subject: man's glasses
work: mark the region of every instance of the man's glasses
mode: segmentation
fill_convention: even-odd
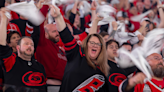
[[[164,62],[163,58],[158,57],[154,57],[152,58],[158,61],[163,60]]]

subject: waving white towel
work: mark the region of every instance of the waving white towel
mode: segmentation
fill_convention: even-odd
[[[133,16],[130,18],[132,21],[139,22],[146,16],[151,12],[153,11],[151,10],[148,11],[144,13],[139,15]]]
[[[23,16],[33,23],[33,24],[37,26],[41,24],[44,20],[45,18],[42,14],[36,7],[33,0],[31,1],[28,3],[29,2],[24,2],[16,3],[9,5],[5,8],[9,8],[7,9],[11,10]]]

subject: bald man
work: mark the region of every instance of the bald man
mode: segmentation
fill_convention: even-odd
[[[152,53],[154,54],[149,55],[146,59],[148,62],[151,68],[154,75],[153,75],[151,80],[149,80],[145,83],[144,84],[144,79],[146,78],[144,74],[142,73],[138,73],[134,76],[130,78],[123,81],[120,85],[120,92],[163,92],[162,90],[164,87],[164,64],[163,59],[161,55],[157,53]]]
[[[65,56],[65,52],[58,47],[60,46],[56,43],[59,42],[60,37],[57,29],[55,24],[48,24],[43,27],[45,28],[40,28],[40,37],[38,45],[36,52],[37,59],[44,67],[46,72],[47,80],[48,88],[48,92],[59,92],[60,87],[64,72],[65,67],[67,60]]]
[[[60,36],[59,37],[59,32],[58,32],[55,24],[49,24],[45,26],[45,37],[55,43],[59,42]]]

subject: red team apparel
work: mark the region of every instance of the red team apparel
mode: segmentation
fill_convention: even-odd
[[[15,53],[12,53],[12,49],[10,47],[6,46],[4,46],[0,45],[0,61],[1,61],[4,73],[4,82],[5,80],[4,86],[5,88],[5,92],[26,92],[28,89],[31,92],[46,92],[46,76],[45,71],[43,65],[42,65],[34,59],[32,57],[31,61],[26,61],[17,56]],[[30,66],[29,64],[30,62]]]
[[[40,27],[40,37],[37,47],[36,54],[38,62],[40,62],[45,68],[47,78],[52,79],[62,80],[64,74],[64,70],[67,62],[67,59],[65,55],[65,52],[64,52],[60,49],[58,44],[53,42],[50,40],[45,38],[45,32],[43,27],[43,23]]]
[[[164,79],[160,81],[159,81],[155,79],[150,79],[152,80],[148,80],[146,83],[142,84],[138,84],[129,91],[128,92],[164,92]],[[124,80],[119,86],[119,92],[125,92],[127,91],[125,91],[128,84],[128,79]]]
[[[153,79],[150,81],[146,82],[146,84],[137,84],[134,89],[136,90],[133,92],[164,92],[164,88],[163,90],[164,86],[164,80],[160,81]]]

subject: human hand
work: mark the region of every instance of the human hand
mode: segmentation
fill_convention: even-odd
[[[96,10],[97,6],[96,2],[94,1],[92,1],[91,8],[91,10]]]
[[[8,10],[4,7],[0,9],[0,15],[1,19],[7,19],[6,12],[9,12],[9,10]]]
[[[50,13],[52,17],[56,18],[61,15],[60,10],[57,6],[50,5]]]
[[[118,25],[116,21],[113,21],[112,24],[113,30],[117,30]]]
[[[157,6],[158,10],[160,8],[163,8],[163,6],[160,2]]]
[[[100,16],[100,14],[97,14],[95,18],[95,19],[98,23],[100,21],[105,17]]]
[[[139,41],[143,41],[144,40],[144,36],[140,34],[138,35],[137,36],[139,40]]]
[[[44,0],[40,0],[35,4],[38,9],[41,9],[43,6],[42,2],[43,3],[46,1]]]
[[[137,84],[143,84],[146,77],[144,73],[140,72],[141,73],[138,73],[134,76],[129,79],[129,81],[130,85],[134,85],[135,86]]]
[[[43,6],[42,2],[43,3],[46,1],[44,0],[40,0],[36,3],[36,7],[39,9],[41,9]]]
[[[77,40],[79,40],[80,36],[79,38],[79,35],[74,35],[74,38]]]

